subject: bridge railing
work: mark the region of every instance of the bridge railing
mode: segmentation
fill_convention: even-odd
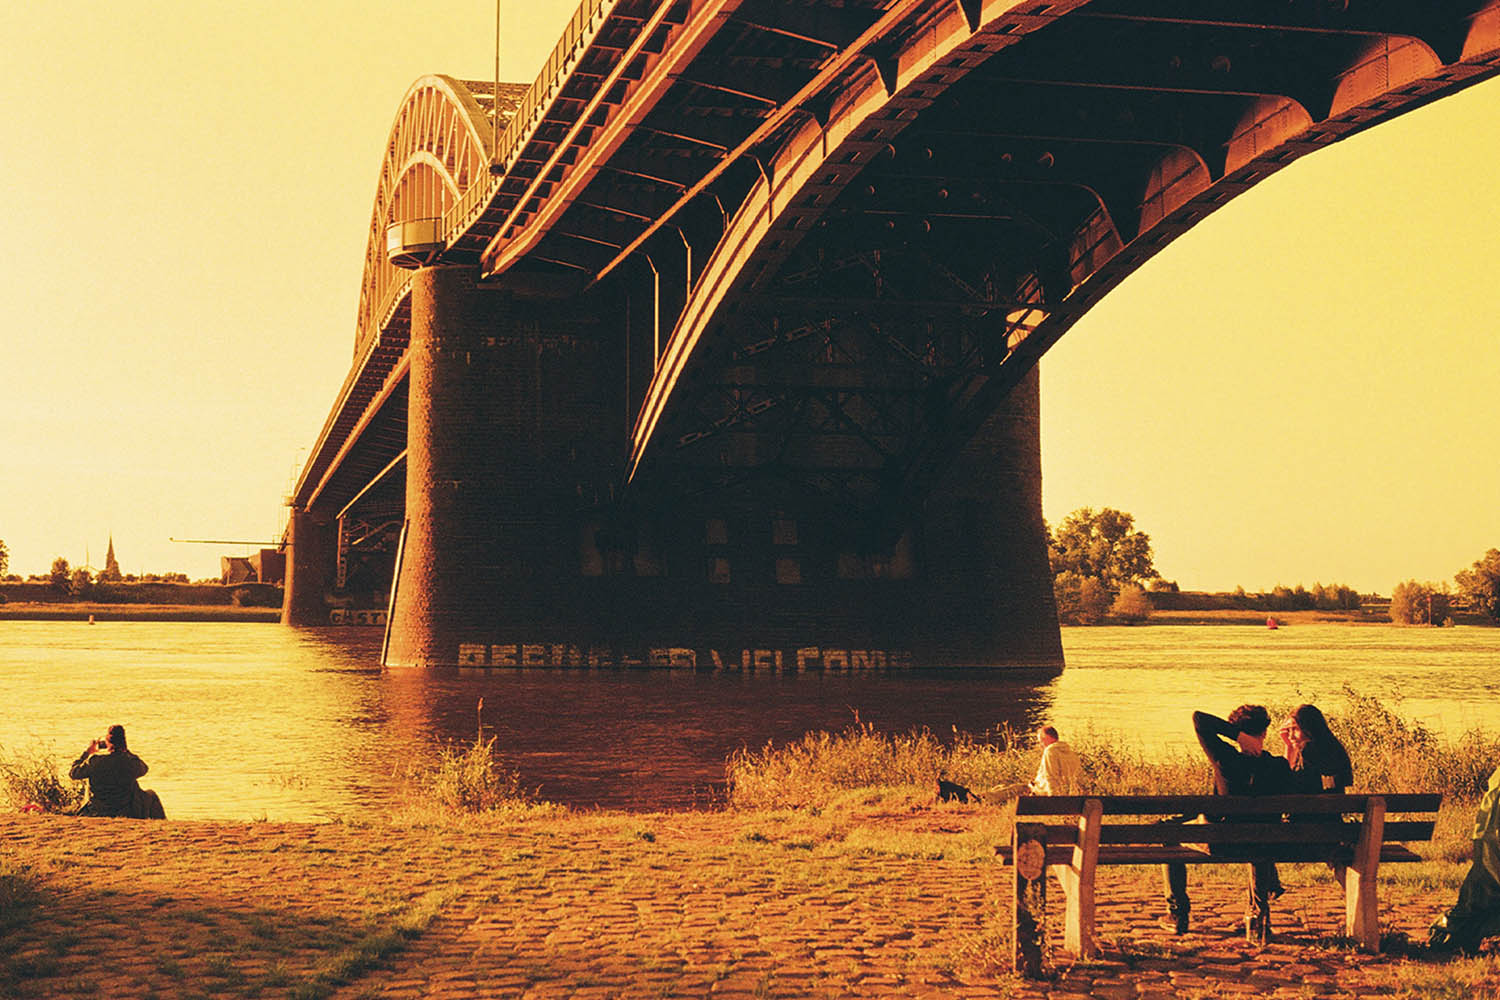
[[[444,231],[450,244],[477,219],[543,117],[547,107],[560,90],[567,75],[602,22],[606,9],[614,6],[616,0],[582,0],[545,63],[502,132],[496,137],[492,154],[492,176],[488,183],[474,183],[444,216]]]
[[[505,176],[541,121],[549,105],[561,89],[563,82],[617,0],[581,0],[551,53],[503,130],[495,138],[491,151],[492,169],[488,178],[477,178],[443,215],[441,226],[442,239],[449,246],[483,214]],[[364,317],[366,328],[357,332],[356,363],[367,355],[410,287],[410,274],[398,271],[391,278],[375,310]],[[383,260],[381,266],[391,266]]]

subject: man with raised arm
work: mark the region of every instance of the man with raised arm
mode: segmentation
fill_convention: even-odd
[[[1197,739],[1213,770],[1212,793],[1220,795],[1279,795],[1294,791],[1294,782],[1286,759],[1265,752],[1264,742],[1270,719],[1267,709],[1259,705],[1240,705],[1225,720],[1204,712],[1194,712],[1192,719]],[[1269,899],[1282,893],[1274,863],[1251,861],[1247,911],[1247,936],[1264,943],[1271,938]],[[1189,912],[1185,863],[1173,862],[1163,866],[1164,884],[1172,928],[1177,934],[1187,933]]]

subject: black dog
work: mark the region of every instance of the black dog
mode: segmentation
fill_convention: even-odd
[[[971,798],[976,802],[980,801],[980,797],[964,786],[939,778],[938,783],[938,797],[940,801],[951,801],[955,799],[961,803],[968,803]]]

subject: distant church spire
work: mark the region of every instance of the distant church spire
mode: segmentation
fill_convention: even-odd
[[[119,565],[116,559],[113,547],[112,537],[112,533],[110,534],[105,566],[101,574],[101,578],[117,580],[122,576]]]

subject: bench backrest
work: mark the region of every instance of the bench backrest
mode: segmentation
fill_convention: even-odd
[[[1074,818],[1082,815],[1086,801],[1097,800],[1107,821],[1100,822],[1099,844],[1146,845],[1254,843],[1298,845],[1352,845],[1359,839],[1363,823],[1344,822],[1345,815],[1364,820],[1375,803],[1382,802],[1379,842],[1390,843],[1431,840],[1441,794],[1350,795],[1318,794],[1255,797],[1199,795],[1022,796],[1015,807],[1018,824],[1032,817]],[[1077,821],[1046,825],[1046,839],[1049,844],[1077,843]],[[1197,818],[1202,815],[1215,820],[1206,824]]]

